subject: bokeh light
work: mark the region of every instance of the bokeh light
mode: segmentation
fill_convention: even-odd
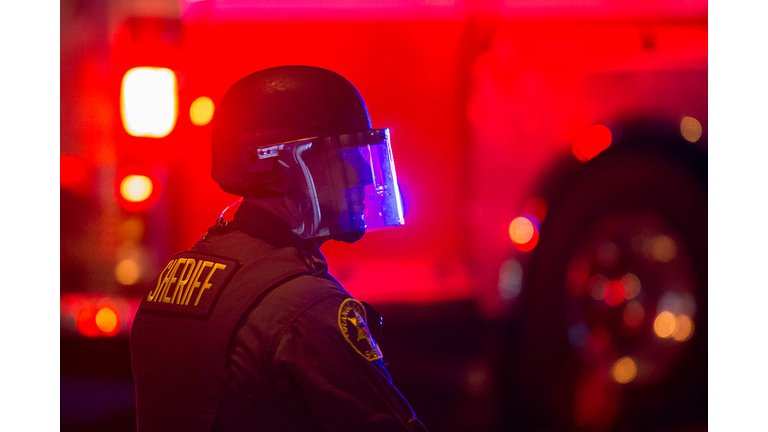
[[[639,278],[635,274],[631,273],[626,273],[620,280],[625,290],[625,298],[630,301],[639,295],[641,288],[641,284]]]
[[[685,116],[681,121],[680,126],[680,130],[682,135],[686,140],[690,142],[694,142],[698,141],[701,137],[703,132],[702,126],[700,122],[694,118],[689,116]]]
[[[509,234],[512,241],[518,244],[525,244],[533,238],[535,228],[532,222],[527,218],[521,216],[514,219],[509,226]]]
[[[596,255],[598,261],[603,267],[608,268],[612,268],[618,265],[621,259],[621,251],[619,247],[613,242],[608,241],[602,244],[598,249]]]
[[[79,156],[64,154],[60,154],[60,187],[64,189],[73,190],[87,190],[89,183],[88,167],[86,162],[83,157]]]
[[[202,95],[193,101],[190,107],[190,119],[193,124],[197,126],[202,126],[208,124],[212,119],[214,112],[214,104],[211,98]]]
[[[612,134],[609,128],[603,125],[598,124],[590,127],[580,136],[573,142],[572,151],[578,160],[583,161],[587,161],[593,158],[610,146],[612,141]]]
[[[120,261],[116,266],[114,272],[116,281],[123,285],[132,285],[137,283],[141,276],[141,269],[138,263],[134,259],[128,258]]]
[[[522,284],[523,268],[521,264],[516,259],[508,259],[501,265],[499,273],[499,282],[498,286],[501,297],[507,299],[515,299],[520,293]]]
[[[139,216],[132,216],[124,220],[120,225],[120,235],[122,240],[125,244],[132,245],[139,243],[143,237],[146,229],[144,221]]]
[[[112,308],[108,306],[104,306],[97,311],[95,318],[95,322],[98,329],[106,335],[113,335],[117,333],[119,329],[119,322],[117,312]]]
[[[669,311],[676,315],[684,314],[690,317],[694,316],[696,309],[696,301],[692,294],[686,292],[682,293],[674,291],[667,291],[661,295],[658,301],[658,310],[664,310]]]
[[[676,325],[675,330],[672,335],[672,338],[678,341],[682,342],[688,340],[693,334],[694,325],[692,319],[686,315],[682,314],[676,317]]]
[[[636,301],[629,301],[626,306],[623,312],[622,317],[623,322],[626,327],[631,328],[636,328],[640,326],[643,322],[645,317],[645,313],[644,308],[640,302]]]
[[[649,254],[652,259],[661,262],[670,262],[676,255],[676,243],[670,236],[660,235],[651,239]]]
[[[509,236],[515,246],[520,250],[524,252],[528,252],[534,248],[538,242],[538,228],[530,218],[524,216],[520,216],[512,220],[508,230]]]
[[[616,306],[623,302],[625,298],[625,290],[623,286],[619,280],[613,280],[604,285],[603,296],[606,303],[610,306]]]
[[[152,181],[149,177],[142,175],[128,175],[120,182],[120,193],[123,199],[129,202],[139,202],[147,200],[152,195],[153,189],[153,185]]]
[[[663,338],[668,338],[673,335],[676,329],[677,322],[675,315],[668,311],[664,311],[657,315],[654,321],[654,331],[658,337]]]
[[[99,335],[99,330],[95,321],[96,309],[91,303],[83,303],[77,311],[76,320],[76,327],[79,333],[87,337],[95,337]]]
[[[121,89],[121,114],[124,128],[130,135],[160,138],[169,134],[176,124],[178,101],[177,93],[176,74],[168,68],[139,67],[128,70],[123,79]]]
[[[637,374],[637,366],[633,359],[627,356],[621,358],[615,362],[611,369],[611,376],[614,381],[621,384],[626,384],[634,380]]]
[[[590,329],[586,323],[579,322],[574,324],[569,328],[568,333],[568,340],[572,347],[576,348],[580,348],[586,346],[590,338]]]

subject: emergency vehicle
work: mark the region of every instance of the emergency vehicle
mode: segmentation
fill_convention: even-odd
[[[707,234],[708,18],[706,1],[620,2],[405,0],[371,2],[292,1],[260,5],[227,0],[173,1],[62,1],[61,168],[61,429],[124,429],[134,424],[127,336],[139,301],[170,255],[189,247],[237,197],[222,192],[210,177],[210,122],[218,100],[233,82],[252,71],[283,64],[306,64],[333,69],[354,83],[366,100],[374,127],[389,127],[406,213],[404,227],[371,233],[354,245],[328,243],[323,249],[333,274],[356,297],[375,305],[385,319],[382,351],[399,386],[428,428],[445,431],[632,428],[646,430],[704,427],[707,422]]]

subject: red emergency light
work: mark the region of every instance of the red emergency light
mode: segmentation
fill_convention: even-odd
[[[591,126],[579,136],[574,142],[572,148],[573,154],[581,161],[585,162],[593,158],[611,145],[612,141],[612,134],[609,128],[603,125],[597,124]]]

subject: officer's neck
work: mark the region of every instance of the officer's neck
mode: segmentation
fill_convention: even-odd
[[[318,247],[324,243],[300,238],[293,233],[289,224],[269,208],[265,208],[260,200],[255,200],[246,198],[235,213],[233,221],[237,228],[245,233],[263,240],[277,248],[290,247],[297,247],[319,258],[323,258]]]

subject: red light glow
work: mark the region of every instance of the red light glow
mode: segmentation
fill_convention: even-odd
[[[64,189],[79,191],[87,190],[89,185],[88,170],[85,160],[81,157],[72,155],[60,154],[60,187]]]
[[[107,297],[101,294],[65,294],[61,298],[62,331],[68,334],[73,332],[86,337],[110,337],[129,332],[133,319],[141,302],[141,298]]]
[[[609,373],[601,368],[595,368],[584,377],[579,380],[576,390],[574,404],[574,418],[578,427],[587,430],[610,430],[609,426],[617,414],[620,398],[616,388],[610,385]]]
[[[573,154],[581,161],[585,162],[593,158],[610,146],[612,142],[612,135],[610,129],[603,125],[598,124],[590,127],[580,136],[574,142],[572,148]]]
[[[84,336],[89,337],[95,337],[99,335],[99,330],[95,322],[96,309],[91,303],[85,303],[78,309],[76,317],[76,325],[78,332]]]
[[[115,307],[110,305],[98,306],[91,302],[84,302],[77,311],[76,320],[76,326],[79,333],[86,337],[113,336],[119,332],[120,328],[120,324],[119,315]]]
[[[523,213],[528,213],[532,215],[538,219],[538,221],[543,222],[547,214],[548,210],[548,205],[546,201],[542,197],[534,196],[529,198],[523,208]]]
[[[616,306],[620,304],[624,300],[625,296],[625,289],[621,282],[617,280],[613,280],[606,284],[603,293],[604,299],[607,304],[611,306]]]

